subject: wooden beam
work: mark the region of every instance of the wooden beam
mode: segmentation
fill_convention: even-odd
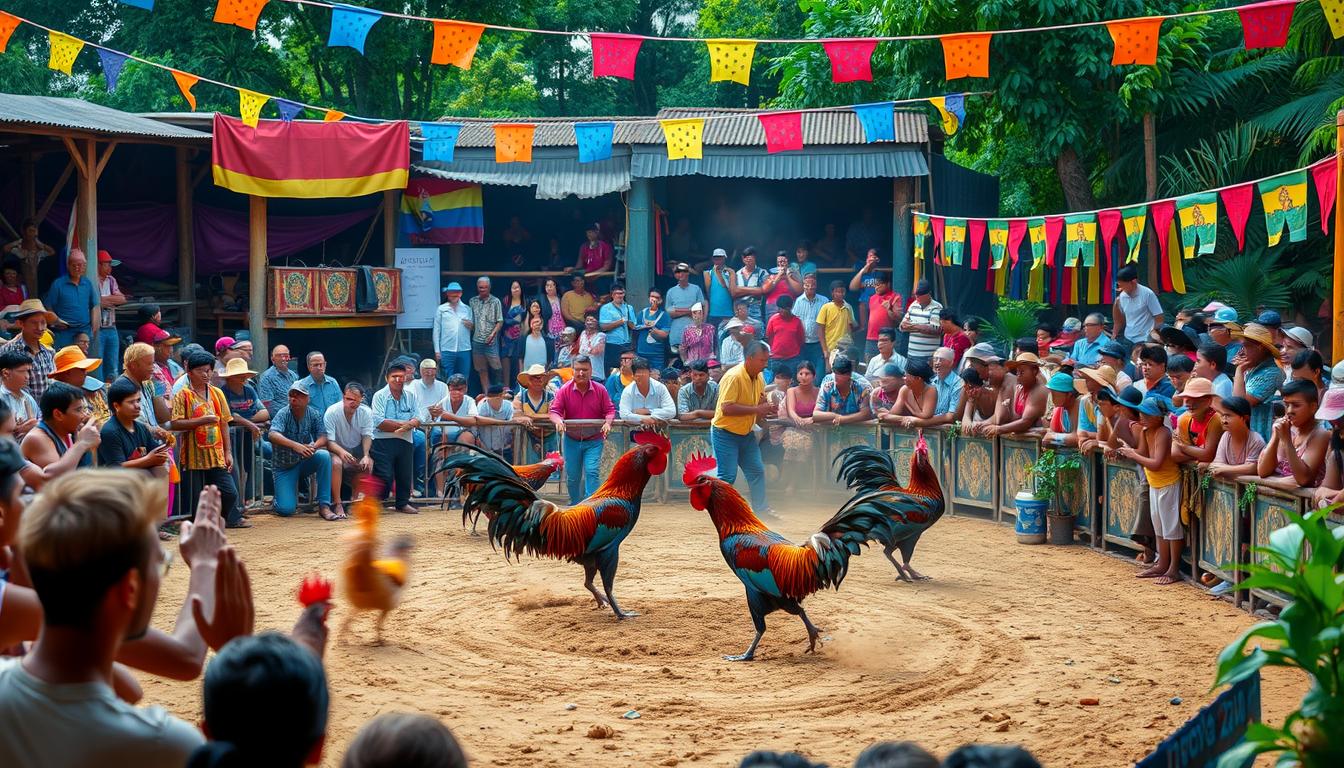
[[[8,237],[14,239],[21,239],[21,234],[0,211],[0,226],[3,226],[8,233]]]
[[[20,160],[20,178],[21,210],[23,218],[34,217],[36,213],[36,175],[35,171],[36,159],[32,152],[23,154]]]
[[[115,140],[107,145],[106,149],[98,160],[96,165],[96,169],[94,173],[95,181],[99,180],[105,167],[118,143]]]
[[[78,169],[81,176],[88,176],[88,167],[85,163],[82,151],[71,138],[63,136],[62,140],[66,147],[68,152]]]
[[[78,231],[81,236],[79,243],[88,260],[96,263],[97,253],[97,210],[98,206],[96,165],[97,161],[97,147],[95,141],[89,140],[84,143],[83,168],[94,169],[96,173],[82,173],[79,184],[78,207]]]
[[[196,331],[195,272],[193,214],[193,192],[190,182],[190,167],[188,163],[188,150],[179,146],[175,151],[176,175],[176,202],[178,246],[178,280],[179,300],[188,302],[183,311],[183,323],[190,329],[193,337]]]
[[[211,171],[211,164],[206,164],[199,168],[191,179],[191,187],[194,189],[200,185],[201,183]]]
[[[73,160],[69,160],[62,173],[34,215],[38,221],[44,220],[47,214],[73,173],[75,168],[75,164]]]
[[[393,190],[384,190],[383,195],[382,215],[383,221],[384,266],[389,267],[395,267],[395,252],[397,236],[397,217],[396,212],[398,192]],[[390,323],[385,326],[384,337],[384,347],[389,350],[394,346],[396,332],[395,323]]]
[[[270,352],[265,321],[266,317],[267,271],[267,198],[251,195],[249,199],[249,290],[248,323],[252,341],[260,360],[269,359]]]

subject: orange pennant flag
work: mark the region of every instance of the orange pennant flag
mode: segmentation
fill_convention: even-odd
[[[269,0],[219,0],[212,20],[217,23],[231,24],[244,29],[255,31],[260,13]]]
[[[989,45],[992,33],[963,34],[945,35],[940,38],[944,52],[946,80],[952,80],[964,77],[989,77]]]
[[[332,109],[328,109],[323,118],[324,122],[338,122],[342,120],[347,116],[346,113]]]
[[[524,162],[529,164],[532,160],[532,150],[535,125],[527,123],[494,124],[496,163]]]
[[[192,89],[199,80],[197,76],[175,70],[170,70],[182,94],[187,101],[192,111],[195,111],[197,103],[195,95],[192,93]]]
[[[1114,43],[1112,65],[1136,64],[1152,66],[1156,63],[1159,35],[1163,17],[1150,17],[1133,20],[1110,22],[1106,25]]]
[[[466,22],[434,20],[434,39],[432,51],[431,62],[438,65],[453,65],[463,69],[470,69],[484,26]]]
[[[8,13],[0,11],[0,53],[4,52],[10,37],[20,23],[20,19]]]

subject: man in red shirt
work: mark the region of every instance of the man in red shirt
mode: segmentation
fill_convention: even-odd
[[[876,275],[873,295],[869,298],[868,305],[865,357],[871,357],[877,354],[877,344],[879,333],[883,328],[891,328],[898,325],[904,309],[902,296],[892,291],[890,273],[880,272]]]
[[[958,316],[951,310],[944,308],[940,316],[943,338],[942,345],[952,350],[954,354],[953,370],[957,369],[961,362],[963,354],[972,345],[969,337],[964,331]]]
[[[785,294],[778,297],[776,304],[777,311],[767,323],[766,337],[770,346],[770,360],[775,363],[783,363],[795,369],[800,359],[804,340],[804,330],[801,319],[791,313],[794,302],[792,295]]]

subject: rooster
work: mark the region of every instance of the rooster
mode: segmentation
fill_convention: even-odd
[[[539,462],[526,465],[509,465],[511,470],[534,490],[540,490],[553,474],[563,468],[564,462],[562,455],[558,452],[550,452]],[[466,497],[472,489],[464,486],[459,482],[458,472],[445,466],[441,471],[449,475],[445,495],[445,505],[456,496]],[[477,510],[471,517],[471,535],[477,536],[477,524],[482,511],[488,520],[493,520],[496,514],[493,508],[486,506]],[[457,447],[474,451],[493,457],[504,463],[502,457],[477,446],[464,444]]]
[[[361,498],[352,504],[356,522],[343,572],[342,586],[346,598],[352,609],[342,624],[340,635],[345,636],[356,613],[369,610],[380,611],[376,626],[376,645],[382,645],[382,627],[388,613],[399,605],[402,591],[409,575],[409,560],[413,545],[409,537],[402,536],[394,539],[384,559],[374,559],[378,550],[377,525],[382,509],[379,500],[379,481],[366,474],[360,481]]]
[[[778,609],[800,617],[808,634],[808,653],[814,652],[820,632],[811,622],[802,606],[804,597],[827,587],[839,588],[847,572],[850,557],[858,555],[868,540],[878,535],[874,529],[889,526],[888,518],[880,508],[869,505],[846,504],[802,545],[796,545],[766,527],[753,513],[748,503],[733,487],[714,476],[715,459],[698,454],[686,464],[682,482],[690,488],[690,502],[694,508],[707,511],[718,532],[721,552],[729,566],[745,586],[747,601],[756,633],[745,653],[723,657],[731,661],[751,661],[766,628],[764,617]]]
[[[885,546],[884,553],[897,570],[899,579],[908,582],[928,579],[909,564],[920,536],[943,516],[945,501],[938,477],[930,463],[928,445],[920,433],[911,462],[910,483],[906,486],[900,485],[892,458],[885,452],[865,446],[854,446],[841,451],[834,461],[840,465],[836,478],[858,492],[848,504],[882,509],[889,518],[889,526],[874,528],[875,538]],[[898,562],[892,553],[900,550],[904,563]]]
[[[631,436],[636,446],[620,457],[602,485],[590,496],[568,509],[538,497],[532,487],[497,457],[470,452],[456,454],[447,458],[447,466],[458,473],[458,481],[466,491],[463,507],[463,523],[479,511],[494,512],[487,529],[492,544],[501,547],[508,559],[526,552],[535,556],[564,559],[584,566],[586,587],[601,608],[609,607],[620,620],[639,614],[621,610],[612,592],[621,542],[628,536],[638,519],[643,491],[651,477],[665,472],[671,445],[665,436],[649,431],[637,431]],[[599,592],[593,582],[600,573],[604,591]]]

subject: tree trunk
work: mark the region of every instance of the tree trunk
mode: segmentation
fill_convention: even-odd
[[[1088,174],[1075,150],[1070,146],[1064,148],[1057,157],[1055,163],[1057,175],[1063,191],[1067,208],[1071,211],[1093,210],[1096,206]]]
[[[1158,182],[1157,175],[1157,157],[1155,131],[1155,118],[1152,112],[1146,112],[1143,117],[1145,172],[1145,200],[1151,201],[1156,199]],[[1159,264],[1160,255],[1156,238],[1157,234],[1154,227],[1147,227],[1147,279],[1150,286],[1158,285],[1160,277]]]

